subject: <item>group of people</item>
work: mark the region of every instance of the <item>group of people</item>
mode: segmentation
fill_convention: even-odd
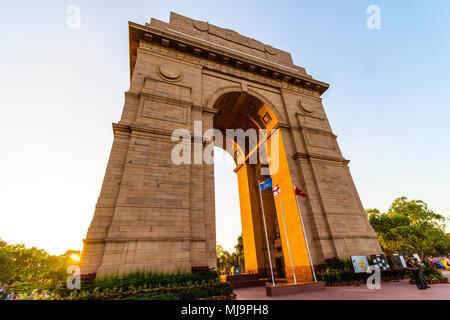
[[[411,272],[416,284],[418,289],[420,290],[424,290],[430,288],[427,284],[424,278],[424,276],[422,270],[423,266],[421,262],[419,262],[416,258],[412,257],[406,257],[406,263],[407,267]]]
[[[450,268],[450,256],[449,256],[445,258],[429,258],[429,261],[432,267],[439,269],[445,270]]]

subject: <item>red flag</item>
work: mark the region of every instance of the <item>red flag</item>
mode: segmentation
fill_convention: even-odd
[[[279,195],[281,190],[280,189],[279,185],[277,184],[278,185],[274,186],[272,190],[274,195]]]
[[[301,197],[305,197],[306,198],[307,196],[302,190],[295,185],[294,186],[294,191],[295,195],[297,195]]]

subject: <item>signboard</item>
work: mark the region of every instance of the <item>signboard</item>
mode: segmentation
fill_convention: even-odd
[[[383,254],[377,254],[375,255],[371,255],[372,263],[373,265],[377,265],[381,271],[391,270],[390,264],[389,263],[385,255]]]
[[[233,269],[233,275],[240,275],[242,272],[241,267],[237,266],[234,266]]]
[[[351,259],[355,273],[366,273],[369,266],[369,264],[366,256],[351,256]]]
[[[406,262],[402,254],[391,254],[390,257],[391,264],[393,269],[397,270],[402,269],[406,269],[407,267]]]

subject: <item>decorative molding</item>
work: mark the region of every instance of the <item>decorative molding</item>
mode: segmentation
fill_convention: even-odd
[[[314,128],[306,126],[298,125],[300,126],[292,126],[292,129],[299,130],[303,130],[312,132],[328,136],[335,138],[337,138],[337,134],[336,136],[334,133],[324,130],[316,128]]]
[[[86,245],[87,244],[106,244],[105,239],[83,239],[83,243]]]
[[[322,236],[317,237],[313,237],[313,240],[339,240],[360,238],[365,239],[377,239],[378,241],[378,237],[375,235],[355,235],[339,236],[335,236],[331,235],[327,237],[320,237]]]
[[[306,113],[296,113],[297,118],[298,117],[300,116],[307,117],[317,119],[323,121],[324,121],[327,119],[323,117],[317,115],[309,114],[305,112]]]
[[[130,125],[127,125],[119,123],[113,123],[112,126],[113,126],[113,130],[114,134],[118,133],[119,132],[127,133],[131,133],[131,129]]]
[[[128,127],[130,127],[132,131],[148,133],[153,134],[166,136],[171,137],[172,135],[172,131],[168,130],[159,129],[151,128],[140,125],[133,124]]]
[[[158,129],[146,127],[142,125],[134,124],[129,125],[131,124],[112,123],[113,127],[114,133],[119,132],[125,132],[127,133],[138,132],[163,136],[170,137],[172,136],[172,131],[168,130]]]
[[[206,22],[197,20],[193,20],[192,23],[193,27],[198,30],[204,32],[208,32],[209,28],[209,24]]]
[[[178,237],[141,237],[139,238],[123,238],[95,239],[85,239],[83,240],[84,244],[94,244],[117,243],[125,243],[133,241],[150,241],[163,242],[167,241],[178,242],[206,242],[206,238]]]
[[[323,160],[341,163],[345,165],[347,165],[350,161],[344,158],[340,157],[331,156],[327,155],[310,153],[297,152],[292,156],[294,160],[305,159],[312,159]]]
[[[272,47],[268,45],[264,45],[264,48],[265,52],[269,53],[271,55],[275,55],[276,53],[276,52],[273,47]]]
[[[128,91],[126,91],[125,93],[124,91],[125,98],[132,97],[132,98],[136,98],[136,99],[140,98],[140,93],[136,93]]]
[[[208,113],[216,114],[220,111],[216,109],[211,109],[204,107],[203,107],[196,105],[192,105],[192,109],[196,109],[206,113]]]
[[[219,65],[236,65],[238,68],[248,70],[252,73],[257,73],[266,74],[270,77],[275,77],[279,81],[285,83],[284,87],[292,89],[296,87],[310,90],[313,95],[319,96],[328,89],[329,85],[325,83],[315,80],[311,77],[300,73],[298,67],[294,68],[258,57],[199,38],[180,32],[176,30],[168,29],[163,30],[130,22],[129,24],[130,40],[130,73],[132,76],[137,53],[137,48],[141,40],[146,43],[154,45],[156,43],[160,44],[164,49],[177,51],[185,55],[200,58],[204,55],[208,57],[211,52],[214,56],[216,61],[224,61]],[[189,53],[191,52],[196,53],[196,55]],[[202,59],[207,61],[207,58]],[[279,79],[286,79],[284,81]]]
[[[171,64],[166,63],[161,65],[160,66],[157,71],[158,75],[166,81],[175,82],[181,81],[183,79],[183,75],[179,68]]]
[[[279,123],[278,126],[280,128],[287,129],[291,129],[291,126],[287,124],[283,123]]]
[[[302,102],[301,104],[301,100],[299,97],[297,100],[297,106],[300,110],[306,112],[304,113],[310,114],[314,112],[314,110],[309,109],[303,106]]]

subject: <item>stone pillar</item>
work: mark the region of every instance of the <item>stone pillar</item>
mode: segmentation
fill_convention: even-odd
[[[262,213],[260,210],[260,203],[258,191],[255,187],[255,183],[254,166],[244,162],[235,169],[238,178],[239,196],[241,215],[242,229],[244,250],[245,266],[246,272],[255,273],[266,274],[265,267],[265,255],[267,255],[263,228]]]
[[[90,225],[84,244],[84,248],[80,265],[83,273],[95,273],[102,262],[105,248],[105,241],[112,219],[115,210],[115,206],[119,192],[123,173],[122,168],[124,167],[130,139],[130,133],[125,131],[120,130],[118,126],[115,126],[113,143],[110,157],[108,163],[101,191],[96,206],[94,216]]]
[[[279,128],[271,133],[273,134],[267,139],[267,153],[270,160],[269,165],[270,171],[273,181],[273,185],[279,185],[281,192],[279,195],[274,196],[280,234],[284,259],[285,271],[288,282],[293,282],[293,268],[298,282],[307,282],[312,281],[312,275],[310,263],[308,256],[305,239],[297,207],[290,170],[286,157],[282,136]]]

